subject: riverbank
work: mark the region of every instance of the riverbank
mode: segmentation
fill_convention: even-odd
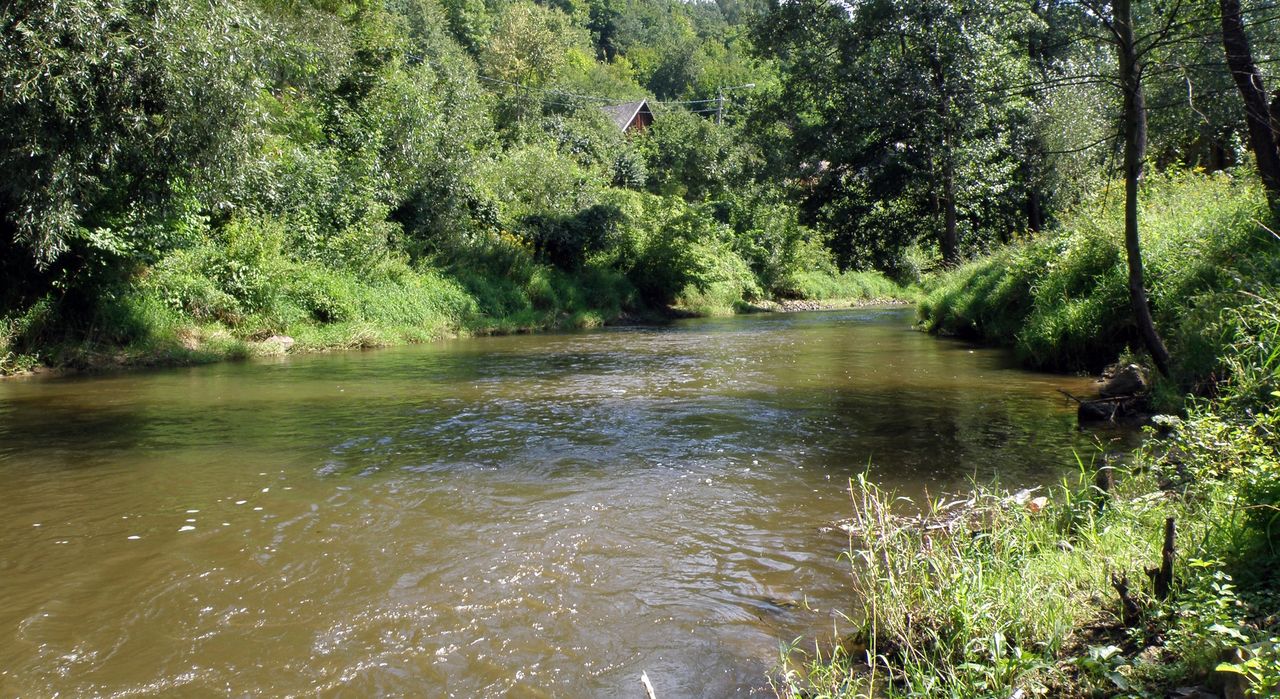
[[[912,294],[905,292],[899,297],[888,296],[883,297],[824,299],[786,299],[775,301],[764,301],[751,304],[749,312],[786,313],[821,311],[874,306],[910,306],[913,302]]]
[[[543,284],[533,283],[521,288],[504,281],[469,279],[463,284],[434,273],[416,275],[396,285],[348,284],[339,300],[327,299],[322,304],[339,308],[326,323],[311,313],[297,313],[289,309],[295,291],[283,283],[272,315],[239,317],[194,310],[188,304],[176,309],[153,297],[146,286],[117,300],[120,305],[89,330],[61,327],[52,307],[37,307],[9,324],[9,337],[0,336],[0,378],[151,367],[195,365],[273,355],[368,349],[421,343],[461,337],[533,333],[619,325],[662,323],[678,318],[745,313],[826,310],[869,305],[909,304],[913,294],[876,272],[833,274],[828,286],[839,298],[746,300],[720,289],[716,303],[707,303],[708,294],[691,287],[674,296],[678,301],[669,307],[644,304],[624,280],[600,275],[569,276],[547,270]],[[21,353],[11,349],[12,337],[23,334],[34,338]]]
[[[1144,195],[1143,220],[1153,311],[1176,360],[1171,376],[1157,381],[1152,399],[1157,407],[1180,416],[1157,418],[1157,433],[1132,455],[1079,454],[1078,476],[1021,498],[988,483],[956,498],[906,504],[864,478],[853,482],[854,516],[849,526],[859,633],[783,669],[777,689],[785,696],[1272,697],[1280,690],[1280,496],[1280,306],[1280,249],[1257,184],[1222,174],[1157,177]],[[1018,244],[931,280],[917,309],[927,330],[1011,347],[1030,366],[1080,370],[1118,359],[1143,361],[1127,319],[1119,206],[1104,196],[1063,221],[1060,229]]]
[[[1138,357],[1143,346],[1130,320],[1120,190],[1114,187],[1081,204],[1052,231],[1019,242],[927,281],[918,312],[923,326],[929,331],[1012,348],[1025,366],[1060,371],[1098,371],[1122,355]],[[1170,173],[1152,177],[1144,189],[1140,212],[1147,288],[1155,323],[1174,358],[1173,375],[1158,387],[1164,408],[1177,411],[1185,394],[1211,395],[1227,350],[1232,310],[1280,280],[1280,238],[1266,222],[1270,217],[1262,188],[1250,174]]]
[[[1280,605],[1273,572],[1278,564],[1274,526],[1259,508],[1275,506],[1274,465],[1253,463],[1247,473],[1225,474],[1224,465],[1274,441],[1206,413],[1177,427],[1171,442],[1153,443],[1130,463],[1111,472],[1102,460],[1086,460],[1077,478],[1032,493],[1010,493],[994,486],[978,486],[960,497],[913,503],[924,514],[906,518],[902,499],[863,478],[854,481],[854,516],[848,524],[859,630],[834,647],[792,654],[777,687],[781,696],[1126,697],[1271,697],[1280,687]],[[1161,569],[1166,523],[1175,527],[1171,580],[1165,593],[1152,582]],[[1180,448],[1225,428],[1239,441],[1188,453]]]

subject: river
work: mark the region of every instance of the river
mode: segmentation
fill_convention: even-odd
[[[911,309],[872,309],[689,320],[667,326],[458,340],[428,345],[96,376],[0,382],[0,696],[272,696],[641,697],[640,672],[649,674],[659,697],[765,695],[781,641],[831,637],[850,608],[845,537],[822,526],[849,513],[848,478],[860,472],[909,494],[962,489],[970,477],[1018,486],[1055,480],[1086,440],[1074,431],[1074,410],[1055,389],[1083,392],[1084,379],[1020,372],[1004,353],[934,338],[911,329]]]

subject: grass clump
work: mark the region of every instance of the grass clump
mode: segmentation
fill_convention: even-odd
[[[857,630],[832,650],[788,667],[776,687],[782,696],[873,697],[1007,697],[1020,689],[1031,696],[1158,696],[1173,684],[1207,680],[1227,653],[1267,635],[1255,625],[1275,599],[1271,590],[1242,595],[1234,586],[1227,544],[1245,527],[1226,498],[1160,492],[1155,474],[1136,475],[1106,497],[1084,482],[1066,482],[1048,491],[1041,509],[995,487],[979,487],[959,504],[965,513],[957,517],[954,502],[906,503],[861,478],[854,484],[855,506],[850,528]],[[1161,602],[1145,587],[1144,567],[1159,564],[1162,527],[1166,517],[1177,518],[1181,549],[1175,569],[1177,595]],[[1111,580],[1122,575],[1137,589],[1143,617],[1138,628],[1123,629],[1120,606]],[[904,518],[902,510],[919,505],[920,515]]]
[[[903,298],[906,294],[905,290],[882,273],[875,271],[850,271],[838,272],[830,270],[802,271],[794,276],[794,285],[797,297],[805,299],[822,300],[851,300],[896,299]]]
[[[39,364],[39,356],[32,354],[17,353],[12,349],[13,323],[5,319],[0,319],[0,376],[5,376],[28,372]]]

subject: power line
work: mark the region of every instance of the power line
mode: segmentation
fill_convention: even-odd
[[[528,92],[598,102],[603,106],[614,106],[638,101],[633,98],[612,98],[595,95],[585,95],[551,88],[535,87],[515,82],[487,76],[477,71],[474,76],[481,81],[508,86]],[[720,102],[720,98],[689,100],[661,100],[646,97],[642,99],[650,104],[662,106],[710,104]],[[436,68],[444,68],[443,64],[412,54],[406,55],[410,60]],[[576,107],[582,105],[572,103],[544,100],[545,103],[568,107]],[[715,110],[689,109],[693,113],[701,113]]]

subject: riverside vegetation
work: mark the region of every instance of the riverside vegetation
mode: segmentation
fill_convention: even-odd
[[[1105,82],[1093,79],[1115,56],[1092,14],[1077,4],[1014,3],[1002,9],[967,0],[861,4],[856,18],[827,2],[616,0],[241,0],[211,5],[183,0],[19,1],[0,9],[0,168],[0,371],[51,365],[188,361],[249,353],[256,339],[289,333],[304,348],[363,346],[455,334],[583,325],[675,307],[698,313],[724,313],[770,299],[895,297],[931,267],[981,253],[1050,224],[1100,184],[1115,151],[1106,147],[1122,112]],[[1150,154],[1162,166],[1230,167],[1244,157],[1245,113],[1225,98],[1212,106],[1184,101],[1188,83],[1220,97],[1233,89],[1207,9],[1175,11],[1179,39],[1149,56]],[[647,98],[657,119],[645,133],[623,134],[600,107]],[[1275,24],[1251,4],[1243,9],[1254,41],[1266,46]]]
[[[1277,61],[1251,48],[1277,45],[1278,18],[1269,2],[1100,1],[1016,2],[553,0],[247,0],[210,4],[182,0],[14,1],[0,9],[0,374],[47,365],[184,362],[248,355],[284,333],[306,348],[373,346],[456,334],[586,325],[655,312],[727,313],[775,299],[919,296],[926,329],[1009,346],[1032,367],[1093,371],[1122,357],[1158,368],[1153,404],[1176,417],[1120,468],[1115,487],[1095,487],[1100,458],[1081,454],[1079,482],[1069,479],[1030,508],[980,484],[960,518],[942,503],[919,503],[926,526],[907,526],[891,494],[857,482],[852,545],[861,633],[779,676],[778,692],[796,696],[1160,696],[1185,684],[1240,678],[1255,697],[1274,695],[1280,676],[1276,646],[1280,484],[1276,436],[1280,263],[1275,213],[1280,202],[1280,114],[1267,103]],[[643,134],[624,134],[599,107],[649,98],[657,119]],[[1148,586],[1142,567],[1159,564],[1164,522],[1177,523],[1170,590]]]
[[[903,506],[894,496],[862,478],[853,484],[854,516],[849,524],[860,632],[783,673],[778,689],[787,696],[989,696],[1144,697],[1191,696],[1189,688],[1205,684],[1214,695],[1268,697],[1280,692],[1280,423],[1280,240],[1270,228],[1265,196],[1251,177],[1222,174],[1160,176],[1149,183],[1143,209],[1153,303],[1177,361],[1173,375],[1157,384],[1155,401],[1174,415],[1158,418],[1159,434],[1133,454],[1080,454],[1079,476],[1067,478],[1031,505],[991,484],[976,484],[973,494]],[[1114,360],[1139,341],[1126,314],[1121,212],[1115,195],[1103,191],[1064,218],[1060,227],[928,280],[918,313],[929,330],[1012,346],[1024,362],[1043,367],[1086,370]],[[1157,595],[1145,571],[1160,566],[1165,522],[1177,522],[1172,591]],[[1128,620],[1115,584],[1123,579],[1137,608]],[[1115,487],[1107,487],[1096,475],[1104,469],[1115,474]]]
[[[774,72],[768,62],[746,54],[742,8],[659,3],[474,3],[431,0],[201,3],[122,1],[8,4],[0,13],[5,60],[0,68],[0,160],[7,175],[0,189],[0,373],[50,365],[187,362],[245,355],[265,347],[253,341],[287,333],[300,349],[381,345],[457,334],[587,326],[673,307],[688,313],[729,313],[774,298],[861,299],[899,295],[898,287],[876,270],[840,271],[821,231],[803,223],[742,117],[718,125],[687,109],[690,99],[705,107],[719,85],[757,80],[765,90]],[[674,101],[646,133],[625,135],[600,111],[601,104],[648,96]]]

